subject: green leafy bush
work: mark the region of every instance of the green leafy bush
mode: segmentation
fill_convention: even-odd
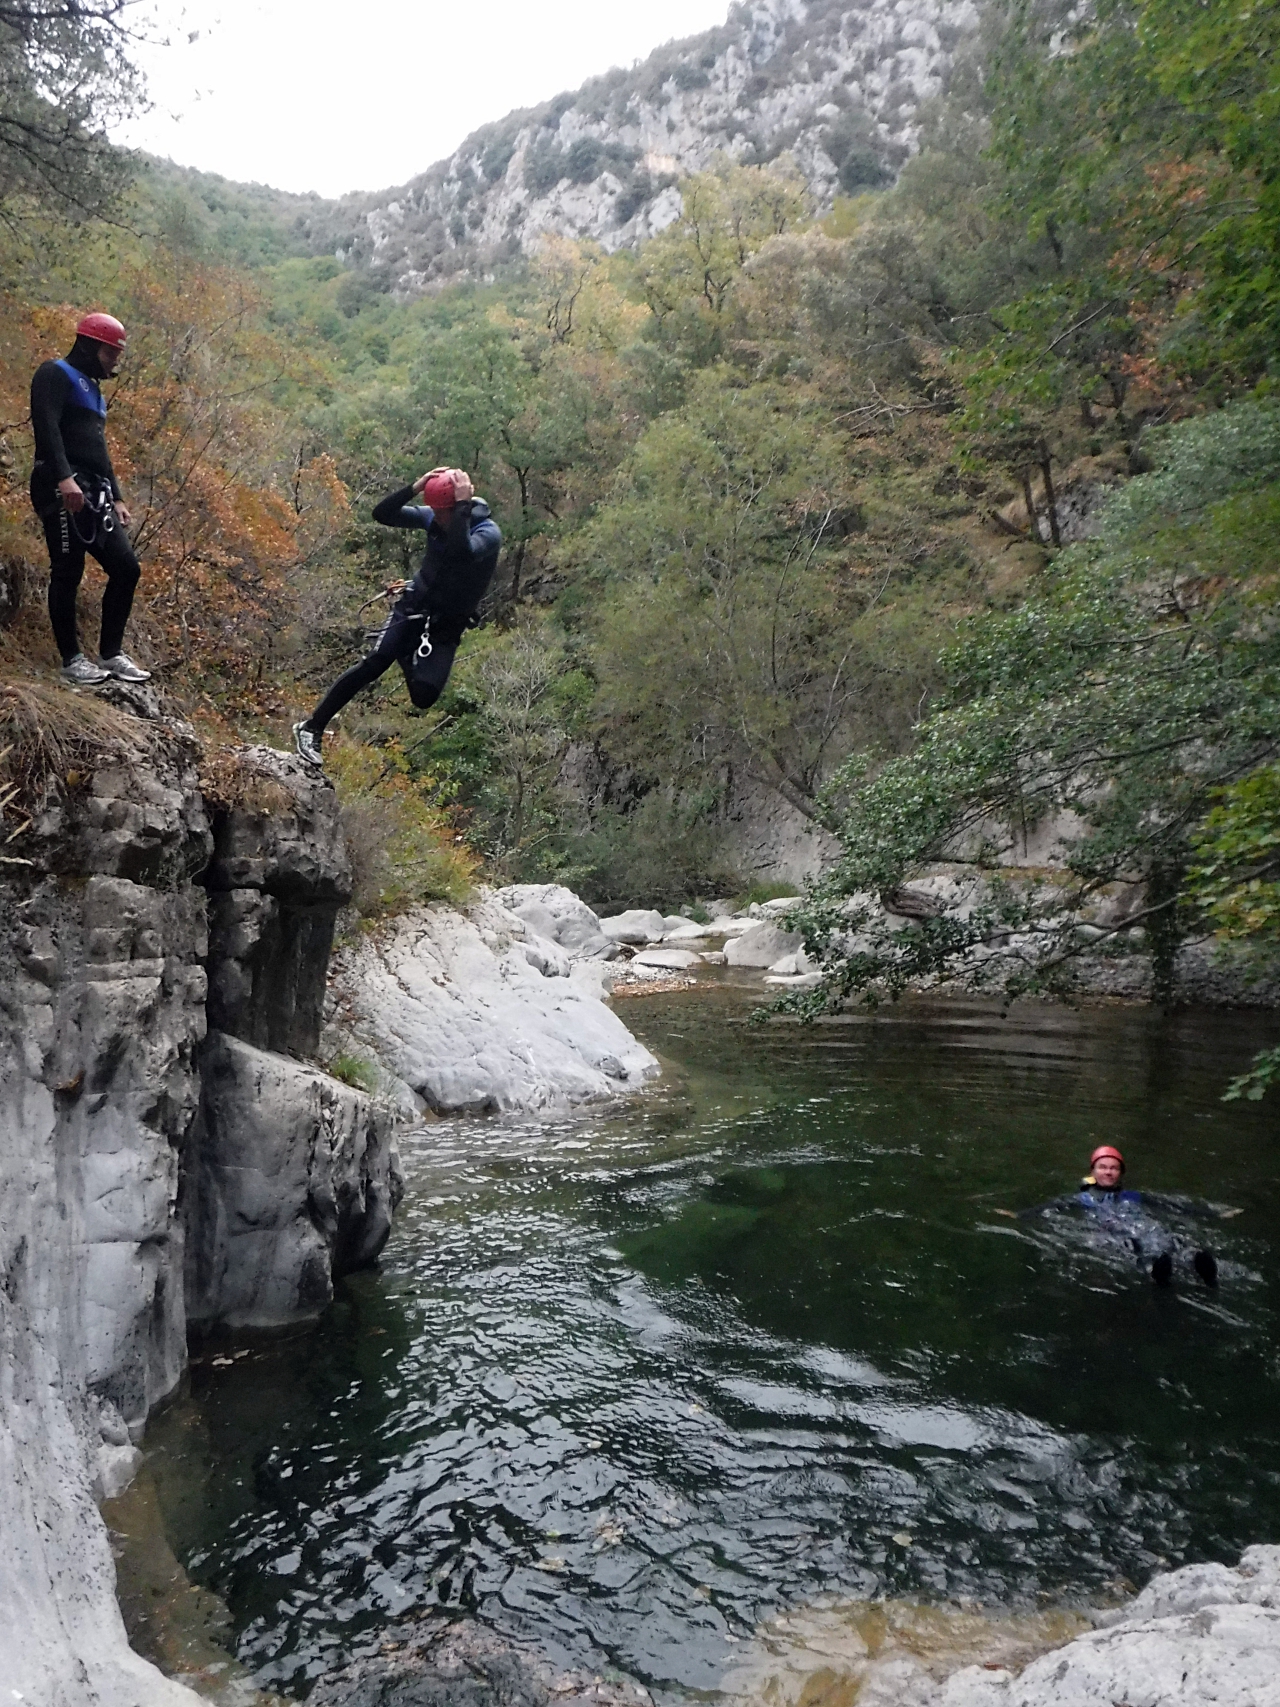
[[[839,822],[841,863],[819,886],[803,923],[829,974],[820,1002],[900,988],[969,966],[972,953],[1014,932],[1032,933],[1039,947],[1020,960],[994,955],[984,965],[1008,990],[1069,989],[1081,953],[1154,950],[1158,980],[1168,976],[1174,951],[1189,927],[1182,891],[1191,860],[1229,834],[1219,792],[1235,784],[1236,836],[1258,835],[1273,806],[1262,780],[1241,787],[1280,747],[1280,628],[1275,619],[1277,529],[1280,525],[1280,408],[1251,402],[1171,428],[1156,447],[1160,469],[1128,486],[1106,509],[1100,539],[1062,553],[1037,592],[1014,613],[975,620],[946,663],[950,692],[921,728],[918,749],[876,770],[858,755],[832,785],[848,794]],[[1050,816],[1066,814],[1065,871],[1053,884],[1005,888],[964,921],[948,915],[890,928],[861,897],[891,892],[932,861],[990,861],[1016,852],[1020,837]],[[1114,885],[1140,886],[1140,894],[1107,929],[1082,928],[1078,917]],[[1217,910],[1245,904],[1240,886],[1215,894],[1201,889]]]
[[[353,908],[362,919],[373,920],[428,900],[446,900],[459,905],[471,897],[477,862],[450,817],[434,803],[430,781],[414,777],[401,740],[393,739],[376,749],[340,736],[326,747],[326,763],[341,802],[343,830],[354,879]]]

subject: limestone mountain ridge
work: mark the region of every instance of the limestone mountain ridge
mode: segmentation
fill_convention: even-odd
[[[294,228],[313,253],[332,253],[348,265],[373,271],[396,295],[413,296],[444,281],[532,251],[545,233],[594,240],[611,251],[635,244],[669,224],[679,213],[678,179],[726,157],[742,164],[765,164],[789,155],[821,210],[836,197],[888,184],[917,143],[919,105],[943,89],[958,46],[978,23],[973,0],[745,0],[732,6],[725,25],[659,48],[640,64],[591,79],[581,88],[477,129],[452,155],[396,189],[325,202],[309,198],[297,209]]]

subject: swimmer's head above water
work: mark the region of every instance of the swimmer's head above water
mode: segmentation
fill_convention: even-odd
[[[1095,1184],[1105,1190],[1113,1190],[1118,1187],[1126,1167],[1122,1153],[1113,1146],[1101,1145],[1094,1149],[1090,1158],[1090,1174],[1085,1183]]]

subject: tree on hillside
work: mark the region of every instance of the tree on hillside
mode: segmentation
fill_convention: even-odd
[[[995,154],[1004,172],[1003,211],[1051,243],[1058,261],[1057,287],[1019,331],[1027,372],[1050,368],[1074,341],[1108,323],[1122,335],[1115,354],[1123,358],[1141,342],[1150,354],[1162,349],[1186,371],[1226,367],[1225,378],[1253,377],[1271,367],[1280,337],[1280,279],[1274,262],[1280,241],[1280,106],[1275,72],[1280,13],[1274,5],[1201,5],[1198,0],[1105,0],[1084,10],[1060,0],[1020,0],[995,60],[990,86]]]
[[[861,635],[853,622],[859,601],[842,583],[836,564],[853,508],[839,442],[768,386],[741,389],[722,371],[706,374],[686,409],[650,425],[619,476],[614,495],[574,547],[581,570],[601,584],[600,614],[593,619],[603,710],[614,721],[610,741],[646,770],[661,753],[664,776],[706,774],[735,762],[776,788],[810,818],[817,814],[815,796],[833,756],[848,741],[850,704],[862,681]]]
[[[1268,763],[1226,787],[1193,840],[1194,861],[1185,902],[1192,917],[1207,919],[1221,941],[1243,950],[1262,976],[1273,970],[1280,947],[1280,764]],[[1233,1082],[1226,1094],[1227,1100],[1259,1100],[1272,1085],[1280,1084],[1280,1049],[1279,1045],[1257,1055],[1250,1070]]]
[[[108,143],[105,132],[112,119],[137,108],[143,99],[140,79],[130,56],[135,38],[128,25],[137,14],[137,0],[5,0],[0,7],[0,216],[11,225],[19,220],[24,204],[58,210],[74,218],[104,213],[126,183],[130,169],[128,157]]]
[[[777,167],[745,167],[723,162],[714,170],[693,176],[681,184],[681,217],[643,247],[638,262],[640,285],[661,339],[691,361],[702,363],[722,354],[726,303],[731,286],[749,259],[767,240],[794,228],[808,214],[808,197],[802,180]]]

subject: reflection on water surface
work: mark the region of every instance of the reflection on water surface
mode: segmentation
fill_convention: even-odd
[[[378,1643],[393,1620],[440,1608],[474,1616],[567,1664],[609,1667],[673,1695],[721,1687],[762,1622],[789,1608],[902,1596],[995,1604],[1019,1614],[1100,1595],[1163,1565],[1280,1538],[1280,1375],[1275,1352],[1276,1129],[1270,1112],[1220,1104],[1221,1086],[1266,1036],[1248,1017],[1034,1009],[1007,1020],[975,1010],[909,1010],[813,1028],[746,1026],[751,994],[729,989],[630,1002],[625,1016],[669,1066],[665,1087],[637,1103],[565,1122],[446,1122],[411,1133],[402,1147],[410,1189],[381,1272],[349,1282],[323,1323],[226,1364],[209,1353],[149,1439],[171,1543],[192,1576],[228,1600],[241,1656],[264,1686],[300,1693],[335,1657]],[[999,1215],[1069,1188],[1092,1144],[1106,1138],[1129,1154],[1131,1181],[1240,1207],[1212,1236],[1230,1267],[1222,1289],[1157,1289],[1129,1262]]]

